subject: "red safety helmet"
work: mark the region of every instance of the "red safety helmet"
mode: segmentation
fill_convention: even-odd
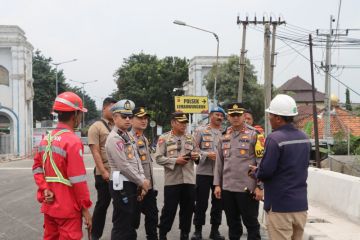
[[[80,97],[76,94],[72,92],[64,92],[60,94],[59,94],[56,98],[53,105],[53,111],[65,112],[78,111],[87,112],[87,109],[83,107],[83,103]]]

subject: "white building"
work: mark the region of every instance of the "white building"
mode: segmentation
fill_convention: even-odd
[[[34,93],[33,89],[32,66],[32,56],[33,46],[27,40],[25,36],[25,32],[17,26],[4,25],[0,25],[0,113],[0,154],[12,154],[22,156],[30,154],[32,150],[33,107],[33,99]]]
[[[189,81],[183,83],[184,95],[191,96],[208,96],[208,91],[207,93],[206,87],[204,83],[204,79],[211,69],[214,64],[216,64],[216,56],[195,56],[190,60],[189,65]],[[193,114],[193,120],[192,129],[198,125],[202,124],[202,120],[207,117],[207,115],[199,114]],[[228,61],[229,57],[221,56],[219,59],[219,65]],[[210,98],[208,103],[212,102]],[[209,104],[209,109],[211,108],[211,104]]]

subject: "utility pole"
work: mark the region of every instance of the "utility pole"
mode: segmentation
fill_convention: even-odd
[[[269,24],[265,24],[264,39],[264,88],[265,92],[264,97],[264,105],[266,109],[269,105],[271,100],[271,88],[272,84],[271,79],[271,72],[270,67],[271,69],[270,60],[271,60],[270,53],[270,36],[271,38],[270,26]],[[267,117],[265,117],[265,135],[267,136],[271,131],[271,127]]]
[[[243,83],[245,68],[246,63],[245,62],[245,53],[247,52],[245,48],[246,36],[246,27],[248,23],[248,16],[245,21],[241,21],[242,25],[243,25],[242,42],[242,48],[241,48],[239,64],[240,64],[239,75],[238,93],[237,100],[238,102],[242,102],[243,94]]]
[[[274,72],[275,62],[275,55],[276,55],[275,51],[275,47],[276,31],[277,24],[272,23],[272,38],[271,55],[271,65],[270,74],[271,90],[271,94],[273,89],[272,87],[273,85]]]
[[[313,113],[314,129],[315,149],[315,156],[316,164],[317,168],[321,168],[320,159],[319,145],[318,126],[317,112],[315,94],[316,90],[315,89],[314,78],[314,74],[313,53],[313,49],[312,36],[313,35],[309,34],[309,39],[310,59],[311,78],[312,88],[312,95]]]
[[[265,26],[264,47],[264,77],[265,81],[264,85],[265,93],[265,109],[269,106],[271,99],[273,77],[275,64],[275,50],[276,26],[281,25],[287,23],[279,18],[277,21],[273,21],[271,16],[269,20],[265,20],[265,16],[260,21],[255,17],[253,21],[249,21],[247,17],[246,20],[241,20],[238,16],[237,20],[237,24],[243,24],[243,33],[242,46],[240,60],[240,67],[238,95],[238,101],[242,103],[243,93],[243,86],[245,67],[245,55],[246,51],[245,49],[246,29],[247,25],[251,24],[256,25],[260,24]],[[271,132],[271,128],[266,116],[265,117],[265,132],[267,136]],[[270,25],[274,26],[272,34],[270,30]],[[272,35],[272,46],[270,49],[270,38]]]
[[[323,138],[327,143],[329,153],[330,151],[330,145],[329,145],[331,138],[331,115],[330,117],[331,109],[331,69],[334,65],[331,65],[331,49],[333,44],[332,41],[332,37],[342,36],[346,36],[348,35],[348,31],[347,30],[345,34],[334,33],[333,29],[332,28],[332,23],[336,21],[332,15],[330,15],[330,25],[329,32],[327,33],[319,33],[320,31],[318,28],[316,31],[318,36],[325,36],[326,38],[326,53],[325,66],[321,66],[326,70],[324,70],[325,74],[325,96],[324,103],[325,107],[324,122],[324,131]],[[332,170],[332,165],[331,160],[329,164],[330,170]]]

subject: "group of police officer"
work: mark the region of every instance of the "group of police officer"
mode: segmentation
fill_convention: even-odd
[[[260,226],[257,219],[259,202],[263,197],[262,185],[248,175],[249,165],[257,165],[263,151],[263,143],[256,129],[245,123],[244,119],[245,107],[240,103],[235,103],[228,106],[227,113],[220,107],[212,108],[209,115],[209,124],[198,128],[193,135],[187,133],[188,116],[181,112],[174,112],[171,117],[171,130],[159,137],[154,157],[157,163],[164,167],[165,178],[164,195],[164,203],[158,224],[158,212],[156,200],[157,192],[154,187],[153,162],[150,152],[149,143],[144,133],[148,123],[149,115],[143,106],[135,108],[135,104],[130,100],[120,100],[111,107],[114,125],[106,140],[105,149],[110,170],[109,177],[109,190],[113,203],[113,226],[110,239],[124,239],[129,240],[138,238],[136,231],[139,226],[141,213],[145,214],[145,227],[147,239],[167,239],[167,233],[171,230],[178,207],[180,207],[179,218],[180,239],[185,240],[190,238],[191,223],[192,217],[195,230],[190,239],[196,240],[202,239],[202,227],[205,223],[205,215],[208,205],[209,196],[211,191],[211,230],[209,238],[219,240],[225,239],[218,230],[221,223],[222,209],[224,209],[229,229],[229,239],[240,239],[242,232],[242,220],[247,229],[249,239],[260,239]],[[221,128],[226,115],[230,125],[224,132]]]

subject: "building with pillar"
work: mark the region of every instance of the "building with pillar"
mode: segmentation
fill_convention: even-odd
[[[34,98],[32,71],[32,62],[33,46],[27,40],[25,36],[25,32],[17,26],[7,25],[0,25],[0,155],[5,154],[23,156],[31,154],[32,150],[33,113],[33,96]]]
[[[216,64],[216,56],[195,56],[190,60],[189,65],[189,80],[183,83],[183,87],[184,95],[189,96],[208,96],[208,92],[204,83],[204,80],[206,76],[210,71],[214,64]],[[207,115],[199,114],[193,114],[192,125],[192,131],[197,126],[203,124],[204,118],[207,118]],[[230,57],[224,56],[219,56],[219,65],[227,62]],[[212,103],[211,99],[209,99],[209,103]]]

